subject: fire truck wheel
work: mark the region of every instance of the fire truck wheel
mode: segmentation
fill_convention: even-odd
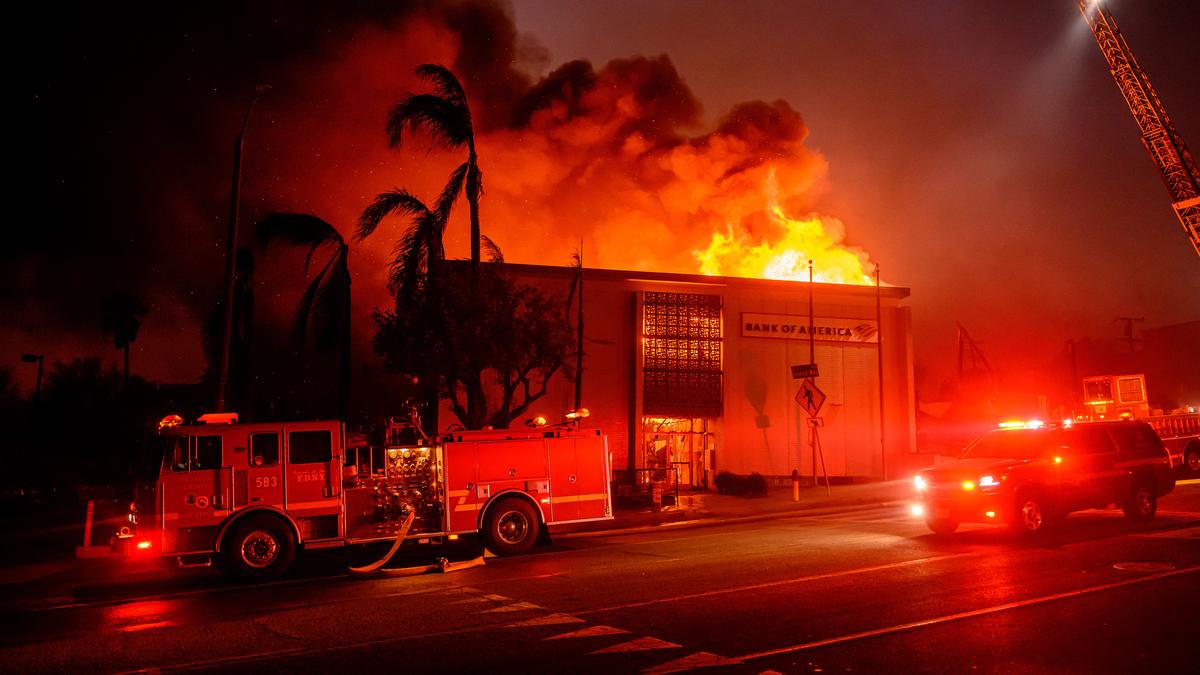
[[[1122,505],[1125,516],[1130,520],[1136,522],[1144,522],[1153,519],[1156,514],[1157,506],[1157,496],[1154,486],[1153,480],[1147,477],[1136,478],[1131,487],[1130,492]]]
[[[1200,444],[1193,443],[1187,447],[1185,451],[1184,464],[1189,472],[1194,475],[1200,473]]]
[[[539,533],[539,520],[533,508],[524,499],[508,498],[500,501],[489,509],[485,521],[484,536],[487,547],[498,555],[517,555],[529,552],[535,544]]]
[[[222,546],[223,570],[233,576],[244,579],[264,579],[282,575],[290,566],[295,554],[295,541],[287,525],[277,518],[269,516],[250,516],[235,525],[226,536]]]

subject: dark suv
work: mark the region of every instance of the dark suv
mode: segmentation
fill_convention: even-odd
[[[919,500],[913,511],[924,516],[930,529],[939,534],[951,534],[961,522],[1003,523],[1020,533],[1033,533],[1073,511],[1119,504],[1130,521],[1145,521],[1155,517],[1158,498],[1170,492],[1175,486],[1169,454],[1152,428],[1143,422],[1129,421],[1081,423],[1062,427],[1047,427],[1034,424],[988,431],[972,442],[956,460],[923,470],[914,480]]]

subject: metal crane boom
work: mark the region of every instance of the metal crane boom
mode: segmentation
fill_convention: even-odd
[[[1172,206],[1197,254],[1200,255],[1200,172],[1191,154],[1170,120],[1146,73],[1140,67],[1111,14],[1099,0],[1077,0],[1079,8],[1094,35],[1101,52],[1108,64],[1112,76],[1139,128],[1142,141],[1163,178],[1170,195]]]

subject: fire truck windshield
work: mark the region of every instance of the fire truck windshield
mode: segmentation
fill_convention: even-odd
[[[1045,457],[1054,453],[1056,447],[1054,431],[1031,429],[1015,429],[1013,430],[998,430],[985,433],[968,446],[962,453],[961,458],[1029,459]]]

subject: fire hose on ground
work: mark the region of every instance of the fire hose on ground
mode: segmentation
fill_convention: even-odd
[[[394,542],[391,547],[383,557],[373,563],[359,567],[350,567],[349,571],[353,574],[360,575],[385,574],[391,576],[411,576],[436,571],[443,573],[458,571],[484,565],[484,554],[472,560],[457,562],[452,562],[444,557],[439,557],[435,564],[414,566],[405,568],[385,569],[383,568],[397,553],[407,536],[415,517],[415,511],[410,510],[398,531]]]

